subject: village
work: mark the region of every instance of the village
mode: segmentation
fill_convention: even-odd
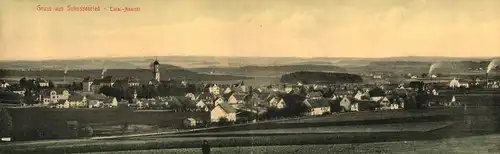
[[[222,125],[280,118],[303,116],[325,116],[333,113],[387,110],[394,110],[410,108],[427,108],[435,106],[462,106],[461,99],[468,101],[467,97],[457,97],[470,92],[471,87],[479,87],[479,91],[485,91],[498,89],[499,82],[495,81],[484,81],[478,78],[474,81],[464,81],[454,78],[444,82],[432,82],[436,75],[430,76],[431,80],[417,81],[415,76],[408,76],[413,81],[406,83],[390,84],[306,84],[299,82],[295,84],[283,84],[256,86],[246,85],[243,81],[233,84],[215,84],[171,79],[164,81],[160,80],[160,64],[155,60],[152,64],[152,79],[146,83],[140,81],[132,77],[125,77],[119,78],[106,75],[104,69],[100,78],[86,77],[80,82],[67,85],[56,85],[50,81],[39,78],[30,79],[22,78],[18,84],[10,85],[4,81],[1,85],[2,90],[19,96],[11,99],[2,99],[2,103],[18,104],[14,107],[25,108],[111,108],[125,107],[137,110],[160,110],[172,112],[207,112],[211,116],[205,118],[183,117],[186,127],[208,126],[209,123]]]

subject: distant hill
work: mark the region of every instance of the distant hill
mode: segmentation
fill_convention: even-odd
[[[183,79],[199,81],[216,81],[235,80],[250,79],[250,77],[246,77],[229,75],[213,75],[201,74],[184,69],[175,66],[169,65],[162,65],[160,71],[162,80],[165,80],[169,78],[176,79]],[[33,70],[29,71],[13,70],[8,70],[4,69],[0,71],[0,77],[46,77],[64,77],[64,70]],[[124,77],[134,77],[143,81],[149,81],[153,75],[151,69],[108,69],[105,73],[106,76]],[[68,70],[66,77],[84,77],[88,76],[97,77],[101,77],[102,69],[87,69],[83,70]]]
[[[316,71],[339,72],[345,72],[346,69],[339,67],[335,66],[321,65],[284,65],[280,66],[254,66],[232,67],[214,67],[194,68],[190,69],[190,70],[202,73],[228,74],[246,76],[279,76],[288,73],[300,71]]]
[[[358,75],[346,73],[336,73],[320,72],[300,71],[302,72],[297,72],[286,74],[281,76],[281,82],[283,83],[287,83],[294,84],[300,81],[306,84],[324,83],[328,84],[349,83],[362,83],[363,81],[362,77]]]

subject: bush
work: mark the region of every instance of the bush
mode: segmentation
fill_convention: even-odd
[[[81,133],[78,133],[83,137],[90,137],[94,135],[93,128],[89,126],[87,126],[80,129]]]
[[[218,124],[220,125],[218,126],[223,126],[231,124],[230,123],[230,122],[227,118],[223,117],[222,116],[219,120]]]
[[[10,136],[13,126],[12,121],[12,117],[11,117],[6,109],[0,109],[0,137],[6,136]]]

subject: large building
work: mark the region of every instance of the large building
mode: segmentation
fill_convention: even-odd
[[[149,84],[152,85],[158,85],[160,82],[160,62],[159,64],[158,60],[155,60],[152,64],[151,66],[153,74],[153,79],[149,81]]]
[[[158,82],[160,82],[160,71],[159,69],[160,65],[158,61],[156,59],[153,63],[153,71],[154,79]]]

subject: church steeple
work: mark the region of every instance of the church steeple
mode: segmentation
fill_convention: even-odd
[[[153,76],[156,81],[160,82],[160,69],[159,71],[160,64],[157,59],[156,57],[156,59],[153,63],[153,69],[152,67],[153,71]]]

